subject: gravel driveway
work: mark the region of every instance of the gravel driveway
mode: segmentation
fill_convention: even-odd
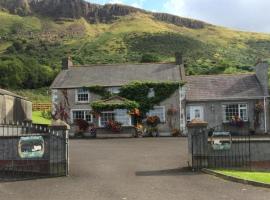
[[[36,180],[6,183],[0,183],[0,200],[7,200],[97,200],[202,200],[270,200],[270,189],[259,188],[231,182],[201,173],[194,173],[187,171],[183,167],[187,167],[187,143],[185,138],[151,138],[133,139],[114,139],[92,140],[70,140],[70,176],[68,177]]]

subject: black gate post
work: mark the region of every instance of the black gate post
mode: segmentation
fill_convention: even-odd
[[[193,120],[187,125],[188,129],[188,138],[189,158],[189,162],[194,170],[199,170],[199,169],[208,167],[208,134],[206,129],[208,125],[208,123],[204,121],[200,120]]]

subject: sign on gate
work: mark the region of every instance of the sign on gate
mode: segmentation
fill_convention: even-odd
[[[232,142],[232,138],[230,132],[213,132],[213,135],[211,137],[211,143],[213,150],[227,150],[231,149]]]
[[[20,158],[24,159],[37,158],[42,158],[44,154],[45,149],[44,140],[42,136],[30,136],[26,137],[21,137],[18,143],[18,151]]]

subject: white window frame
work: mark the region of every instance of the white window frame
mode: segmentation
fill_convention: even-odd
[[[132,125],[132,123],[131,116],[129,116],[129,124],[127,125],[122,125],[123,127],[127,127]],[[116,112],[114,111],[105,111],[101,112],[101,114],[106,113],[110,113],[115,115]],[[100,115],[98,121],[99,127],[105,127],[105,126],[101,124],[101,117]]]
[[[132,124],[131,116],[129,115],[128,114],[128,110],[126,109],[115,109],[114,112],[116,113],[117,110],[125,110],[126,112],[127,117],[128,115],[128,124],[125,124],[121,126],[128,127],[126,126],[131,126]],[[116,121],[117,121],[117,120],[116,119]]]
[[[147,116],[154,116],[154,114],[152,114],[154,109],[160,109],[161,108],[163,113],[162,113],[164,121],[163,122],[160,118],[161,122],[162,123],[166,123],[166,117],[165,106],[154,106],[153,109],[149,110],[147,114]]]
[[[93,114],[89,114],[91,115],[91,121],[88,121],[86,119],[86,113],[85,112],[88,111],[93,111],[90,109],[71,109],[70,114],[71,118],[70,116],[71,120],[71,122],[74,123],[74,119],[73,114],[74,111],[80,111],[84,112],[84,117],[83,121],[84,120],[88,122],[89,123],[93,123]]]
[[[100,113],[100,115],[106,113],[110,114],[114,114],[114,111],[104,111]],[[99,116],[99,120],[98,121],[99,127],[105,127],[105,126],[101,124],[101,116]]]
[[[84,88],[77,88],[75,94],[75,99],[76,103],[89,103],[90,101],[90,94],[89,90],[86,89],[87,91],[88,96],[88,100],[86,101],[79,101],[78,97],[79,93],[79,90]]]
[[[114,86],[116,87],[108,87],[107,90],[109,92],[112,94],[115,94],[116,95],[120,93],[120,91],[121,87]]]
[[[226,119],[226,112],[225,110],[226,106],[231,105],[237,105],[238,107],[238,117],[244,121],[244,122],[248,122],[249,120],[248,104],[249,103],[243,102],[234,102],[230,103],[222,103],[222,111],[223,123],[228,123],[231,121],[227,120]],[[245,105],[246,107],[245,106],[246,114],[246,119],[242,119],[240,115],[240,111],[243,110],[245,110],[239,106],[241,105]]]
[[[189,105],[188,107],[187,105],[186,112],[186,121],[189,122],[190,122],[194,119],[195,119],[197,118],[193,118],[192,114],[191,116],[192,110],[199,109],[200,111],[200,117],[201,115],[200,119],[203,120],[204,120],[204,106],[200,105]],[[188,113],[190,116],[189,118],[191,119],[188,119]]]

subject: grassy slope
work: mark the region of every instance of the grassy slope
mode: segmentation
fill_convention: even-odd
[[[243,171],[225,170],[215,170],[219,173],[234,177],[239,178],[246,180],[249,180],[259,182],[266,183],[270,184],[270,173],[264,172],[247,172]]]
[[[231,73],[249,70],[246,66],[252,66],[258,58],[270,58],[270,35],[235,31],[221,27],[208,25],[203,29],[191,29],[157,21],[148,15],[139,13],[123,17],[111,24],[90,24],[83,19],[74,20],[54,21],[48,18],[28,17],[21,17],[0,11],[0,24],[1,28],[0,33],[0,58],[4,55],[8,55],[34,58],[43,65],[52,67],[55,74],[58,72],[61,64],[61,58],[67,55],[71,55],[76,64],[99,63],[111,63],[140,62],[142,54],[150,52],[157,55],[161,60],[165,62],[174,60],[173,56],[175,51],[179,51],[183,52],[187,63],[187,71],[191,74]],[[7,54],[5,50],[17,40],[24,40],[24,46],[33,45],[35,49],[29,53],[25,50],[15,53]],[[27,91],[25,96],[34,96]]]

